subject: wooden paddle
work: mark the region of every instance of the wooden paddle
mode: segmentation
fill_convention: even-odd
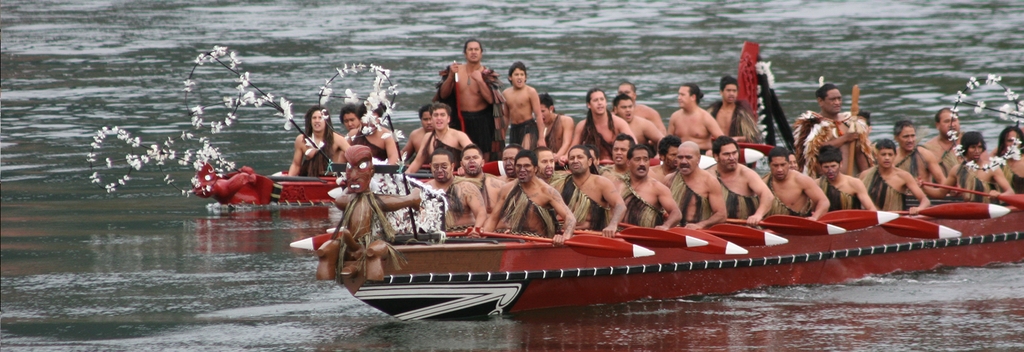
[[[859,110],[859,99],[860,91],[858,85],[854,85],[852,89],[851,108],[850,113],[851,115],[850,119],[851,123],[848,129],[848,133],[857,133],[857,122]],[[857,142],[856,141],[850,145],[847,159],[847,175],[853,175],[854,165],[856,162],[855,158],[857,146]]]
[[[782,215],[775,215],[764,219],[757,225],[768,228],[778,233],[783,234],[803,236],[815,236],[841,234],[847,232],[844,228],[837,226],[796,216]],[[727,223],[740,224],[747,224],[746,220],[742,219],[727,219]]]
[[[689,236],[682,235],[671,232],[651,228],[637,227],[632,227],[616,233],[616,238],[620,238],[634,244],[640,245],[645,247],[662,248],[688,248],[699,247],[708,245],[708,242],[698,238]],[[600,231],[578,230],[575,233],[591,235],[604,236]]]
[[[948,227],[936,224],[931,222],[913,218],[904,217],[900,217],[896,219],[881,225],[886,231],[899,236],[917,238],[936,239],[960,237],[961,233]]]
[[[929,182],[922,182],[922,185],[935,187],[948,189],[965,193],[969,193],[989,197],[994,197],[1006,203],[1019,209],[1024,209],[1024,194],[1002,195],[995,196],[982,192],[951,186]]]
[[[713,235],[696,230],[687,229],[682,227],[675,227],[670,229],[671,232],[688,237],[694,237],[706,241],[709,245],[698,247],[684,248],[691,251],[712,254],[739,255],[749,254],[747,250],[733,243]]]
[[[858,210],[841,210],[829,212],[822,216],[818,221],[841,227],[849,231],[858,230],[886,223],[900,216],[896,213],[880,211]]]
[[[708,229],[699,230],[699,231],[711,234],[728,240],[742,246],[769,246],[788,243],[787,239],[768,232],[759,230],[744,226],[731,224],[717,224]]]
[[[997,218],[1005,215],[1009,213],[1010,209],[999,205],[983,203],[964,202],[966,203],[949,203],[934,206],[920,210],[919,214],[935,218],[948,219],[984,219]],[[909,214],[909,211],[900,211],[899,214]]]

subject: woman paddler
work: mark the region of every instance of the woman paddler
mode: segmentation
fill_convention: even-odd
[[[288,172],[288,176],[324,176],[331,163],[339,164],[345,162],[344,151],[350,146],[343,136],[335,132],[331,125],[328,110],[322,106],[316,105],[306,111],[304,128],[305,133],[296,137],[294,145],[295,152],[292,163]]]
[[[358,106],[351,104],[343,106],[340,114],[342,122],[348,131],[347,138],[354,145],[363,145],[369,147],[373,158],[383,161],[386,160],[388,164],[393,165],[397,164],[399,157],[398,146],[391,131],[381,127],[378,128],[363,122],[362,119],[366,118],[367,108],[363,105]],[[375,118],[380,116],[381,112],[376,109],[369,118]]]

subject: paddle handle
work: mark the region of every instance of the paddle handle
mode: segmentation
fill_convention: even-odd
[[[854,85],[852,89],[851,117],[850,118],[851,124],[848,131],[851,132],[857,132],[857,123],[859,111],[859,99],[860,91],[858,85]],[[856,162],[855,158],[856,152],[857,142],[855,142],[850,146],[847,161],[847,175],[852,175],[854,170],[854,165]]]
[[[969,193],[983,196],[992,197],[992,195],[982,192],[965,189],[959,187],[951,186],[929,182],[922,182],[922,185],[935,187],[962,192],[965,193]]]

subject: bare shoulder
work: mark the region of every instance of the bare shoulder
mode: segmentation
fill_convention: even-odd
[[[669,194],[672,192],[671,191],[667,186],[660,182],[649,182],[651,183],[654,190],[659,194]]]
[[[937,157],[936,156],[932,151],[927,148],[922,146],[918,146],[918,154],[919,152],[926,162],[933,162],[937,161]]]

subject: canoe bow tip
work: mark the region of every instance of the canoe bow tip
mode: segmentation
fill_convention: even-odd
[[[1006,215],[1010,213],[1010,209],[996,204],[989,204],[989,212],[990,218],[997,218]]]
[[[745,249],[731,242],[727,242],[725,252],[726,255],[744,255],[750,253]]]
[[[828,235],[833,235],[842,234],[847,232],[847,230],[841,227],[829,224],[826,224]]]
[[[939,239],[950,238],[956,238],[961,237],[962,233],[961,232],[945,226],[939,225]]]
[[[634,244],[632,248],[633,250],[633,257],[636,258],[643,257],[652,256],[656,253],[655,252],[647,248],[637,245]]]
[[[301,240],[295,241],[290,244],[290,247],[300,249],[304,249],[312,251],[315,250],[314,245],[313,238],[309,237]]]
[[[789,242],[786,238],[773,234],[769,232],[764,232],[764,241],[766,246],[769,246],[785,244]]]
[[[893,213],[892,212],[878,211],[877,214],[878,223],[879,225],[884,224],[890,221],[894,220],[899,217],[899,214]]]
[[[709,244],[707,241],[697,238],[689,236],[685,236],[686,242],[686,247],[690,248],[697,247],[705,246]]]
[[[337,187],[329,191],[328,194],[330,197],[336,200],[340,198],[343,194],[344,196],[345,189],[341,187]]]

